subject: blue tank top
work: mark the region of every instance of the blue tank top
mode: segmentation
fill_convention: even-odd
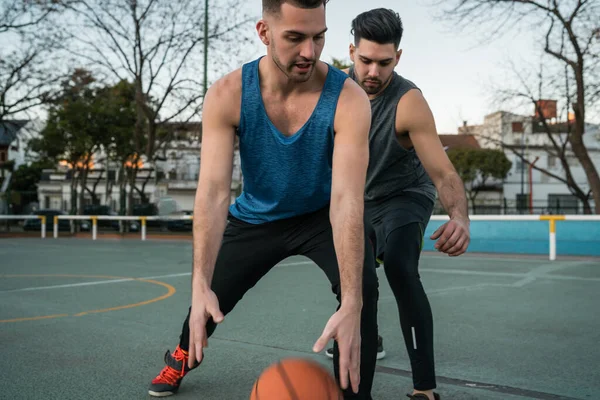
[[[330,201],[332,177],[332,165],[334,138],[334,120],[337,103],[347,75],[341,71],[328,65],[328,73],[318,102],[312,114],[304,125],[291,136],[285,136],[273,124],[266,113],[260,89],[258,65],[260,58],[242,66],[242,96],[240,121],[238,130],[243,188],[242,193],[229,208],[230,213],[235,217],[249,223],[258,224],[292,217],[316,211],[328,205]]]

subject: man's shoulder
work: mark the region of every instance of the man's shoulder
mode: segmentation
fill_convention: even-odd
[[[370,102],[367,94],[362,87],[358,86],[360,85],[352,79],[348,78],[344,82],[341,90],[339,102],[340,102],[342,106],[348,102],[356,105],[361,103],[370,107]]]
[[[220,119],[230,122],[234,126],[239,122],[239,112],[241,108],[242,79],[241,68],[228,73],[215,81],[209,88],[205,96],[205,105],[203,109],[210,110],[211,115],[218,115]]]
[[[242,66],[226,74],[217,80],[211,87],[212,91],[218,93],[218,97],[224,99],[230,99],[240,95],[242,88]]]

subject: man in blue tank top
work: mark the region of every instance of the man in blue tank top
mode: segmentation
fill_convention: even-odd
[[[350,55],[353,65],[347,72],[369,94],[372,110],[372,119],[370,131],[370,155],[365,194],[365,212],[369,234],[378,260],[383,263],[385,273],[398,305],[402,333],[411,363],[414,389],[408,397],[421,400],[438,400],[440,396],[432,391],[436,386],[433,345],[433,319],[430,305],[419,276],[418,267],[424,232],[432,213],[437,191],[441,202],[450,217],[450,221],[434,232],[430,239],[437,240],[435,248],[451,256],[458,256],[465,252],[470,242],[468,209],[463,183],[448,158],[437,135],[434,119],[429,107],[420,90],[412,83],[395,72],[401,53],[399,46],[403,31],[401,19],[394,11],[386,9],[373,9],[357,16],[352,23],[354,43],[350,45]]]
[[[164,358],[166,365],[150,385],[149,394],[162,397],[177,393],[184,376],[203,360],[203,349],[216,327],[252,287],[277,264],[289,256],[303,255],[314,261],[325,273],[340,305],[329,321],[312,349],[316,352],[322,351],[330,339],[336,340],[334,371],[346,399],[370,399],[376,360],[378,284],[373,255],[364,232],[364,194],[368,157],[368,135],[371,119],[368,95],[344,73],[318,60],[324,45],[326,0],[263,0],[263,18],[257,24],[258,36],[267,48],[267,54],[220,78],[207,92],[203,107],[203,133],[200,173],[194,209],[193,273],[191,306],[182,327],[179,344],[172,353],[167,351]],[[235,136],[239,139],[241,163],[244,180],[243,193],[230,206],[230,189]]]

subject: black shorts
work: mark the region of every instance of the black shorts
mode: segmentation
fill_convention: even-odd
[[[422,236],[433,212],[434,202],[427,196],[414,192],[407,191],[399,195],[382,200],[370,201],[365,203],[365,220],[366,230],[372,245],[378,262],[381,263],[383,259],[388,236],[394,230],[412,223],[417,223],[421,224],[422,230],[421,234]]]

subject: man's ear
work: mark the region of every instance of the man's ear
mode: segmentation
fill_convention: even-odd
[[[396,58],[395,65],[397,66],[401,57],[402,51],[402,49],[399,49],[396,54]]]
[[[269,27],[267,22],[263,19],[262,19],[257,22],[256,29],[259,37],[261,41],[264,44],[268,46],[270,44],[269,33]]]
[[[356,48],[355,48],[354,44],[350,43],[349,48],[349,56],[352,62],[354,63],[354,56]]]

